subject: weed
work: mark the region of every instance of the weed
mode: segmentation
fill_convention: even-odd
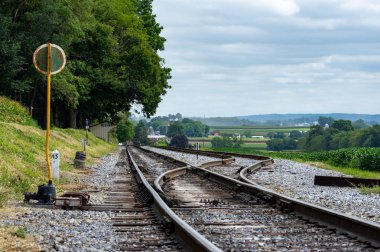
[[[17,231],[11,232],[11,235],[21,238],[25,238],[26,236],[26,231],[24,227],[19,227],[15,230]]]
[[[371,194],[380,194],[380,186],[377,186],[373,187],[360,187],[360,191],[361,193],[366,195]]]

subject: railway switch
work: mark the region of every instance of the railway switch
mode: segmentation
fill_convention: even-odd
[[[52,204],[56,196],[56,192],[55,188],[52,183],[52,181],[48,181],[50,182],[46,185],[42,185],[38,186],[38,190],[37,193],[26,192],[24,195],[24,202],[28,202],[31,200],[36,200],[40,203],[47,204]]]

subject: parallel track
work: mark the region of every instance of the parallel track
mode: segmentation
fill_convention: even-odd
[[[161,229],[165,230],[166,235],[171,234],[169,239],[164,235],[162,236],[162,242],[159,246],[166,249],[168,244],[176,246],[175,249],[182,249],[182,247],[178,247],[176,242],[173,242],[172,238],[174,237],[183,244],[183,248],[188,251],[220,251],[216,246],[206,239],[175,214],[161,198],[151,186],[143,174],[140,168],[135,161],[128,149],[124,152],[126,153],[129,165],[133,174],[134,174],[139,188],[139,197],[146,205],[150,207],[159,221]],[[154,239],[154,243],[159,243],[158,237]],[[181,161],[171,161],[175,163],[183,164]],[[154,248],[155,251],[161,251],[161,248]],[[147,174],[148,169],[145,170]],[[156,224],[157,222],[152,223]]]
[[[290,249],[286,246],[293,246],[294,250],[310,248],[317,250],[329,250],[323,245],[328,243],[330,248],[344,249],[348,251],[357,250],[364,250],[373,251],[379,243],[380,226],[374,223],[361,220],[337,213],[327,209],[319,207],[286,197],[261,187],[240,182],[201,168],[187,166],[189,167],[167,172],[159,177],[155,183],[157,190],[173,204],[177,213],[191,224],[195,217],[205,216],[205,219],[198,219],[197,230],[207,230],[198,227],[214,216],[209,215],[209,209],[214,199],[219,200],[214,201],[218,208],[228,205],[226,214],[222,213],[227,221],[229,215],[234,217],[235,205],[239,210],[243,209],[241,220],[247,225],[247,234],[251,232],[249,227],[256,227],[257,223],[251,222],[243,216],[258,216],[257,209],[277,208],[291,213],[291,215],[284,215],[278,211],[274,214],[281,220],[291,218],[296,224],[300,220],[293,215],[300,216],[315,224],[301,222],[302,226],[298,231],[305,229],[314,231],[306,235],[303,240],[307,241],[311,234],[321,241],[314,244],[309,242],[301,243],[297,234],[297,228],[289,232],[289,236],[279,240],[289,241],[291,245],[283,243],[284,248],[280,246],[276,249]],[[278,230],[281,234],[281,227],[293,226],[286,222],[282,223],[277,220],[273,222],[279,224]],[[244,249],[244,242],[240,243],[237,237],[236,249]],[[229,246],[225,247],[217,243],[220,247],[227,249],[234,244],[232,234]],[[247,196],[249,200],[242,200],[239,196],[243,194]],[[270,159],[262,158],[263,162],[271,164]],[[349,236],[340,236],[338,232],[349,233]],[[255,241],[251,241],[252,249],[260,249],[254,246]],[[220,153],[207,152],[206,155],[217,155]],[[230,224],[240,221],[231,218]],[[217,188],[216,184],[223,187],[224,192]],[[227,154],[223,152],[223,158],[228,158]],[[218,234],[218,230],[209,232]],[[238,196],[240,204],[235,201]],[[271,246],[263,250],[273,249]],[[213,237],[207,236],[211,241]],[[340,243],[334,244],[338,239]],[[241,230],[244,225],[239,225]],[[195,215],[192,211],[198,211]],[[266,220],[264,212],[262,216]],[[364,242],[358,242],[357,238]],[[236,215],[241,216],[238,211]],[[270,236],[263,239],[270,239]],[[201,177],[205,177],[200,182]],[[257,243],[263,245],[261,241]]]
[[[114,184],[104,203],[109,205],[110,209],[118,206],[116,216],[112,218],[113,225],[116,231],[125,233],[126,239],[119,244],[119,249],[126,251],[147,251],[151,250],[170,251],[183,251],[182,247],[172,234],[162,225],[154,212],[152,207],[148,204],[146,192],[139,184],[131,170],[127,161],[127,153],[123,149],[119,159],[118,165],[126,169],[121,169],[114,179]]]

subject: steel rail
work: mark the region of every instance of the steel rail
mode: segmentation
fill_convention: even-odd
[[[135,174],[139,184],[144,186],[152,197],[151,202],[152,206],[156,211],[161,216],[163,220],[168,226],[172,232],[176,234],[179,239],[183,242],[187,250],[196,251],[222,251],[190,226],[175,214],[152,187],[145,178],[143,174],[129,152],[128,147],[127,149],[128,159],[131,165],[132,170]]]
[[[356,237],[360,240],[368,243],[376,247],[380,247],[380,224],[375,222],[365,220],[351,216],[323,207],[301,201],[276,192],[259,185],[253,183],[246,178],[244,182],[216,173],[209,170],[188,164],[191,168],[187,167],[186,169],[182,168],[182,170],[178,169],[175,174],[171,174],[171,171],[166,172],[156,179],[157,183],[161,185],[164,178],[173,178],[176,174],[179,175],[191,171],[207,178],[232,190],[248,193],[260,197],[283,211],[296,214],[296,215],[309,220],[317,222],[322,225],[325,225]],[[164,156],[168,159],[176,160],[177,159],[160,154],[160,156]],[[150,150],[143,149],[148,152],[154,152]],[[188,152],[185,150],[181,149],[182,152]]]

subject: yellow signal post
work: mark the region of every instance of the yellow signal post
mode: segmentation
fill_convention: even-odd
[[[51,90],[51,43],[48,43],[47,64],[47,103],[46,110],[47,108],[46,127],[46,144],[45,149],[47,166],[48,170],[48,174],[49,184],[52,180],[52,170],[51,165],[49,152],[50,132],[50,110]]]
[[[47,76],[47,88],[46,111],[46,141],[45,150],[48,173],[48,185],[43,185],[38,187],[38,193],[33,194],[29,193],[25,193],[25,201],[29,201],[31,199],[37,200],[42,203],[48,204],[52,204],[54,199],[56,195],[55,187],[53,186],[52,175],[52,167],[50,159],[49,147],[50,137],[50,127],[51,93],[51,76],[60,72],[64,69],[66,62],[66,57],[64,52],[62,48],[56,45],[49,43],[40,46],[36,50],[33,55],[33,63],[37,70],[39,72]]]

